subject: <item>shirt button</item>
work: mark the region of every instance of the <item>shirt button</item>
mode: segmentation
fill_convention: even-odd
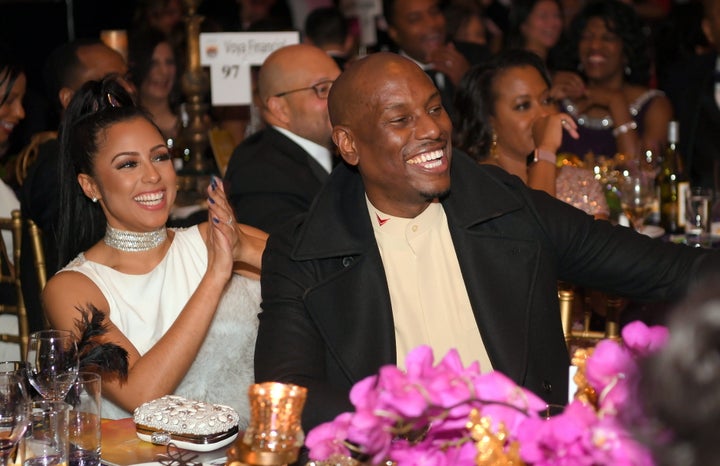
[[[417,225],[413,225],[411,229],[412,229],[413,232],[417,232],[418,228],[418,226]]]

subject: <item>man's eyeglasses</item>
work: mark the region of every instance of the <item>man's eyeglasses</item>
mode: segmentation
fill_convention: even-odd
[[[309,90],[313,90],[319,99],[327,99],[331,88],[334,82],[335,81],[330,80],[326,80],[318,83],[312,86],[291,90],[279,93],[274,95],[274,97],[282,97],[292,93]]]

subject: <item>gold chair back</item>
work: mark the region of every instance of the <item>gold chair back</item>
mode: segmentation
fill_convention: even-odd
[[[45,131],[33,135],[28,145],[24,147],[18,155],[15,167],[15,174],[17,182],[22,185],[27,174],[29,168],[37,157],[39,150],[39,146],[48,140],[57,138],[57,131]]]
[[[43,290],[47,281],[47,271],[45,259],[45,254],[42,233],[41,229],[37,225],[32,219],[26,219],[27,226],[31,243],[31,248],[33,253],[35,269],[39,287],[39,291]]]
[[[20,279],[20,258],[22,231],[22,220],[19,210],[13,210],[10,218],[0,216],[0,231],[10,231],[13,239],[11,252],[0,234],[0,314],[13,315],[17,317],[18,323],[18,334],[0,333],[0,341],[18,344],[20,348],[20,356],[23,361],[26,357],[29,335],[29,329],[27,316]]]
[[[620,339],[620,315],[625,301],[617,296],[605,295],[605,331],[591,330],[591,319],[593,311],[590,307],[581,302],[581,294],[575,285],[564,282],[558,282],[558,295],[563,332],[571,355],[575,348],[593,346],[599,341],[606,338],[615,339]],[[582,329],[573,329],[573,322],[577,304],[582,308]]]
[[[211,128],[208,133],[211,147],[216,164],[221,176],[224,176],[229,161],[233,151],[237,145],[234,140],[231,132],[225,129],[215,128]]]

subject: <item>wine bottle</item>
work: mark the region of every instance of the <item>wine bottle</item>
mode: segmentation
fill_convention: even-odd
[[[678,148],[679,130],[677,121],[670,121],[668,127],[668,143],[665,149],[661,169],[657,181],[660,193],[660,203],[661,225],[669,234],[684,234],[685,218],[685,198],[690,185],[683,170],[682,160]]]

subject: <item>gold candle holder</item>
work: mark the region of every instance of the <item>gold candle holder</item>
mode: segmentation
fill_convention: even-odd
[[[199,38],[201,27],[204,17],[197,14],[197,10],[203,0],[182,0],[186,13],[186,31],[187,45],[186,56],[187,62],[185,71],[181,79],[181,88],[186,98],[186,108],[189,118],[189,122],[182,135],[188,146],[190,159],[186,170],[197,175],[207,175],[208,167],[204,155],[209,143],[207,126],[208,106],[204,101],[204,97],[210,91],[210,81],[208,73],[201,67]]]
[[[228,451],[228,466],[252,465],[267,466],[290,464],[297,460],[300,448],[305,440],[301,425],[301,416],[308,389],[296,385],[268,382],[252,385],[249,390],[251,417],[249,427]]]

